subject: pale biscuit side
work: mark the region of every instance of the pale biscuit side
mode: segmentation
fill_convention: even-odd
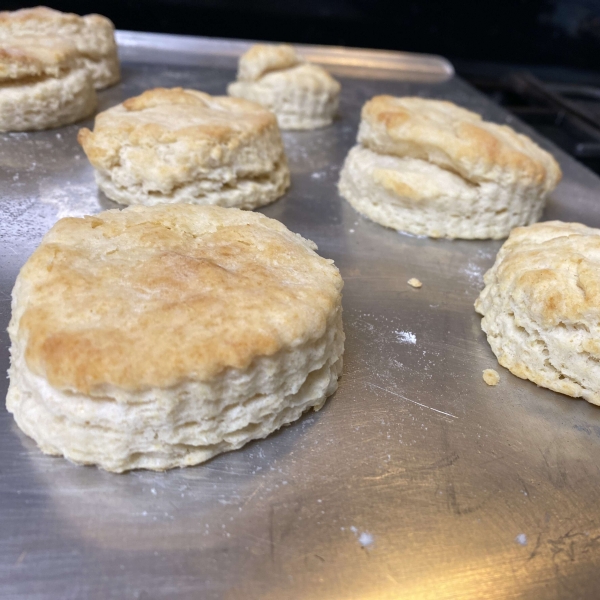
[[[71,44],[57,38],[45,37],[23,37],[0,45],[0,131],[28,131],[57,127],[77,121],[90,115],[96,107],[97,98],[90,75],[82,65],[76,50]]]
[[[198,464],[220,453],[237,449],[253,439],[261,439],[285,425],[294,421],[309,409],[319,410],[327,398],[335,392],[342,369],[343,337],[340,314],[332,323],[323,339],[274,356],[257,360],[249,371],[232,371],[213,383],[187,383],[171,389],[134,394],[119,394],[117,402],[110,393],[101,398],[69,393],[52,388],[44,379],[32,373],[22,358],[22,351],[14,347],[7,406],[21,429],[36,441],[43,453],[63,456],[79,464],[96,464],[108,471],[121,472],[139,468],[161,470]]]
[[[473,185],[454,173],[442,169],[424,160],[382,155],[358,145],[349,152],[341,172],[339,184],[340,194],[358,211],[381,225],[414,234],[435,237],[474,239],[500,239],[507,236],[513,227],[534,222],[540,217],[545,201],[532,189],[505,188],[491,182]]]

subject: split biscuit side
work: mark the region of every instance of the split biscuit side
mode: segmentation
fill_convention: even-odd
[[[600,238],[600,231],[580,224],[554,221],[514,229],[498,253],[494,266],[484,275],[485,286],[475,304],[476,311],[483,315],[481,326],[499,363],[518,377],[528,379],[541,386],[574,397],[581,397],[591,403],[600,405]]]
[[[540,218],[548,195],[560,181],[561,171],[553,157],[529,139],[507,127],[483,121],[479,115],[448,102],[421,98],[377,96],[363,106],[357,145],[350,150],[340,174],[339,192],[355,209],[379,224],[402,231],[433,237],[472,239],[504,239],[514,227],[533,223]]]

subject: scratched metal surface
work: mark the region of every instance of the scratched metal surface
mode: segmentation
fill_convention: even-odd
[[[262,211],[318,243],[321,255],[335,259],[345,279],[344,301],[347,342],[344,373],[338,391],[322,409],[264,440],[195,468],[163,473],[136,472],[119,476],[42,455],[14,424],[7,411],[0,412],[0,599],[263,599],[514,598],[597,598],[600,587],[600,472],[600,410],[517,379],[496,365],[472,308],[484,272],[492,263],[500,243],[432,240],[401,235],[360,218],[335,192],[342,160],[354,141],[361,104],[375,93],[414,94],[450,99],[498,121],[510,121],[505,113],[456,79],[438,83],[344,78],[339,120],[330,129],[284,135],[294,184],[286,196]],[[18,270],[57,217],[115,207],[96,192],[91,169],[75,141],[78,125],[48,132],[0,135],[0,329],[0,371],[8,368],[8,339],[4,331],[10,317],[10,292]],[[152,86],[185,85],[223,94],[234,68],[194,66],[194,57],[181,55],[181,64],[157,65],[158,56],[128,48],[122,84],[100,94],[103,108]],[[544,216],[600,226],[600,179],[533,134],[536,139],[553,150],[566,173]],[[496,389],[483,384],[481,372],[495,366],[502,376]],[[424,287],[415,291],[405,283],[411,276],[421,279]],[[1,378],[0,397],[4,397],[8,381]]]

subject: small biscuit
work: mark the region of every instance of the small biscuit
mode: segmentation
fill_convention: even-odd
[[[335,390],[341,372],[344,343],[341,300],[342,279],[334,263],[315,254],[316,245],[259,213],[209,206],[165,205],[114,210],[83,218],[63,218],[50,231],[22,269],[15,283],[9,332],[11,343],[10,385],[6,404],[21,429],[47,454],[62,455],[80,464],[96,464],[107,470],[119,472],[136,468],[159,470],[197,464],[223,452],[239,448],[252,439],[261,439],[311,408],[318,410]]]
[[[339,105],[340,84],[321,67],[302,61],[290,45],[255,45],[240,58],[237,80],[228,86],[228,95],[249,99],[275,112],[280,128],[287,130],[313,129],[330,125]]]
[[[360,212],[382,225],[415,234],[436,237],[479,239],[506,237],[513,227],[534,222],[541,216],[548,193],[554,189],[561,177],[560,168],[551,155],[537,146],[533,141],[505,126],[483,121],[479,115],[448,102],[407,97],[377,96],[363,106],[357,145],[349,153],[341,173],[339,185],[340,194]]]
[[[78,139],[96,172],[97,185],[109,198],[123,204],[195,203],[252,209],[272,202],[282,195],[290,184],[289,172],[279,129],[274,115],[260,106],[245,100],[226,97],[216,97],[194,90],[156,88],[130,99],[97,115],[93,132],[87,129],[81,129]]]
[[[500,364],[519,377],[530,380],[541,386],[575,397],[582,397],[591,403],[600,405],[600,231],[580,224],[555,221],[514,229],[498,253],[494,266],[484,275],[485,287],[475,304],[476,311],[483,315],[481,325],[490,345]]]
[[[79,54],[73,45],[55,37],[43,37],[37,36],[16,38],[6,43],[0,41],[0,131],[22,131],[37,130],[57,127],[77,121],[90,115],[95,110],[97,99],[90,73],[82,66]]]
[[[114,25],[108,18],[93,13],[83,17],[70,13],[65,13],[41,6],[34,8],[0,12],[0,46],[16,38],[37,36],[58,38],[64,42],[70,42],[76,49],[83,65],[90,73],[96,89],[101,89],[116,83],[120,80],[120,70],[116,43],[114,37]]]

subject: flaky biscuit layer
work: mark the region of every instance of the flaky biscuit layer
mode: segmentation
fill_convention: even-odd
[[[81,68],[66,71],[64,75],[33,78],[11,84],[0,85],[0,131],[24,131],[39,130],[58,127],[75,122],[91,115],[96,110],[97,98],[88,70]]]
[[[341,195],[359,212],[381,225],[402,231],[436,238],[440,237],[470,239],[501,239],[507,236],[514,227],[530,224],[538,220],[542,213],[545,199],[534,189],[522,189],[516,186],[503,187],[493,182],[485,182],[475,185],[460,176],[421,159],[407,158],[380,154],[358,145],[349,152],[341,172],[338,186]]]
[[[583,397],[589,402],[600,405],[600,231],[580,224],[553,221],[515,229],[500,250],[494,265],[486,274],[484,280],[486,285],[475,304],[476,311],[483,315],[481,326],[486,333],[488,341],[500,364],[519,377],[529,379],[539,385],[573,397]]]

